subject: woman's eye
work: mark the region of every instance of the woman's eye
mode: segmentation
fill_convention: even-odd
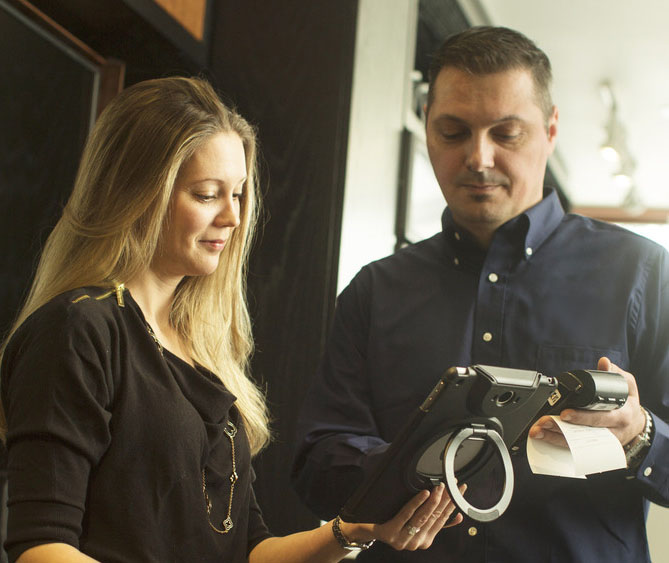
[[[217,197],[213,194],[195,194],[195,198],[200,201],[203,202],[207,202],[212,201]]]

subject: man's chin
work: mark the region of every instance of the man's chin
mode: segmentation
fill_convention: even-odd
[[[500,226],[508,220],[507,216],[500,212],[499,205],[486,206],[484,201],[481,205],[469,206],[465,209],[461,209],[457,211],[453,210],[454,221],[464,227],[479,228],[483,227],[487,230],[491,229],[493,230]]]

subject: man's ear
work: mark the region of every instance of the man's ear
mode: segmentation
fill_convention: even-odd
[[[547,129],[548,139],[551,146],[551,150],[554,148],[556,140],[557,134],[557,127],[559,115],[558,108],[554,105],[551,110],[551,114],[547,122]]]

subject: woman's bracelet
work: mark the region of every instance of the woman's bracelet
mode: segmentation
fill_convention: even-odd
[[[340,546],[344,549],[350,551],[360,551],[369,549],[374,544],[375,540],[372,540],[368,542],[352,542],[345,536],[341,530],[341,519],[339,515],[333,520],[332,527],[333,535]]]

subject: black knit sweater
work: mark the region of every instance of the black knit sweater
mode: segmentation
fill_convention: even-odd
[[[214,375],[201,368],[196,369],[156,344],[149,332],[144,317],[127,290],[121,300],[96,288],[83,288],[59,296],[29,317],[14,335],[4,355],[1,376],[1,394],[8,421],[9,522],[6,546],[11,562],[30,546],[62,541],[103,562],[245,562],[250,550],[269,535],[253,493],[249,446],[231,394]],[[205,469],[207,492],[212,503],[211,522],[219,529],[228,511],[231,469],[231,443],[223,432],[229,419],[240,428],[234,440],[238,479],[235,485],[231,517],[234,525],[228,534],[217,534],[209,524],[203,492],[202,473]]]

